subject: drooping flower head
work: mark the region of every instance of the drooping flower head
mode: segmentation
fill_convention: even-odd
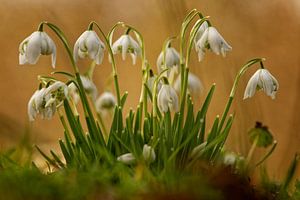
[[[178,97],[176,92],[169,84],[165,82],[162,86],[158,94],[158,98],[157,100],[159,111],[165,113],[169,111],[178,111]]]
[[[97,35],[95,31],[91,30],[88,30],[81,34],[81,35],[77,40],[74,46],[74,48],[73,52],[75,61],[77,61],[79,56],[79,58],[84,58],[88,56],[89,56],[90,59],[94,60],[97,65],[101,64],[104,56],[105,45],[104,44]]]
[[[188,91],[193,95],[198,96],[202,93],[203,89],[203,85],[201,81],[196,75],[189,72],[188,79]],[[175,79],[174,87],[177,92],[180,93],[181,87],[181,76],[178,76],[176,80]]]
[[[106,113],[110,111],[115,107],[116,103],[116,99],[114,95],[110,92],[104,92],[104,93],[100,95],[100,96],[96,101],[96,108],[98,113],[101,113],[105,115]]]
[[[129,35],[128,34],[124,34],[117,40],[113,43],[112,48],[113,54],[121,53],[122,54],[122,58],[124,61],[126,57],[126,53],[128,53],[131,55],[134,65],[136,62],[136,57],[141,55],[141,48],[139,44]]]
[[[277,92],[279,88],[279,84],[277,80],[271,74],[267,69],[258,69],[250,79],[246,87],[244,95],[244,99],[252,97],[255,94],[256,90],[260,90],[261,89],[269,96],[273,99],[275,98],[276,92]]]
[[[202,61],[204,57],[206,49],[210,49],[213,52],[218,55],[222,54],[223,57],[225,57],[227,51],[231,51],[233,49],[232,48],[224,39],[214,27],[209,27],[207,28],[206,28],[200,39],[196,42],[196,50],[198,53],[198,57],[199,61]]]
[[[42,119],[51,119],[55,113],[56,112],[56,108],[60,106],[61,105],[63,100],[68,97],[68,90],[67,85],[62,82],[58,81],[56,81],[56,82],[49,86],[50,87],[40,89],[40,90],[35,91],[35,92],[30,99],[28,105],[28,112],[29,120],[33,122],[36,118],[38,114],[40,114]]]
[[[172,68],[174,67],[177,72],[180,64],[180,57],[178,52],[177,52],[175,48],[171,47],[167,47],[165,50],[165,66],[168,68]],[[158,73],[159,71],[160,73],[163,69],[164,65],[164,52],[162,51],[158,57],[157,62]]]
[[[51,55],[52,57],[52,67],[55,68],[56,58],[56,47],[53,41],[48,35],[48,34],[42,31],[35,31],[29,36],[23,40],[19,46],[19,65],[23,65],[27,63],[32,64],[36,64],[38,60],[40,55]]]

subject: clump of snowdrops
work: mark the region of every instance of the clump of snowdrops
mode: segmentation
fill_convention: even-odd
[[[19,64],[36,64],[40,55],[51,55],[52,67],[55,68],[57,52],[55,43],[45,31],[53,31],[64,46],[73,68],[73,72],[55,71],[49,76],[39,76],[39,86],[30,99],[28,105],[28,115],[30,121],[35,121],[39,116],[43,119],[51,119],[57,113],[64,129],[64,139],[58,141],[63,157],[53,151],[48,155],[36,147],[44,157],[49,166],[49,170],[73,168],[78,169],[88,169],[92,166],[105,166],[110,167],[121,165],[129,169],[135,169],[135,172],[125,171],[127,175],[152,177],[167,176],[176,171],[191,169],[200,161],[206,160],[211,166],[220,163],[231,166],[235,172],[246,173],[265,161],[275,149],[277,143],[268,129],[259,122],[249,133],[252,146],[247,156],[225,150],[224,146],[229,135],[234,118],[229,112],[240,80],[250,67],[259,68],[250,79],[244,93],[244,99],[253,97],[256,91],[261,90],[274,99],[279,88],[279,84],[275,77],[265,68],[264,58],[251,59],[243,65],[237,73],[226,105],[222,114],[217,116],[209,130],[206,124],[206,117],[216,86],[212,85],[205,98],[203,92],[203,86],[198,76],[191,72],[190,59],[193,48],[198,54],[199,63],[205,58],[205,54],[210,52],[225,57],[232,48],[209,20],[210,19],[194,9],[184,18],[178,36],[167,38],[162,46],[162,50],[156,62],[157,71],[147,59],[145,48],[145,42],[141,33],[133,27],[123,22],[116,23],[106,35],[97,22],[92,21],[87,28],[79,37],[72,48],[62,30],[54,24],[47,22],[41,22],[37,29],[20,44],[19,51]],[[135,110],[131,109],[127,114],[123,111],[128,92],[120,92],[115,56],[121,56],[123,60],[130,54],[134,66],[137,59],[141,59],[141,74],[142,78],[140,98]],[[93,71],[97,70],[96,65],[100,65],[106,57],[111,64],[114,89],[108,89],[100,95],[96,86],[93,82]],[[270,147],[265,156],[255,164],[250,162],[254,151],[256,147]],[[91,64],[87,72],[82,72],[77,64],[78,59],[91,59]],[[199,97],[203,98],[203,104],[199,110],[195,110],[193,101]],[[124,29],[124,34],[115,40],[115,29]],[[171,44],[175,40],[179,40],[179,51]],[[104,119],[112,115],[112,123],[108,125]],[[58,76],[64,76],[69,80],[65,82],[58,80]],[[77,105],[83,107],[83,113],[78,113]],[[85,122],[87,129],[82,128]],[[294,165],[298,160],[295,156]]]

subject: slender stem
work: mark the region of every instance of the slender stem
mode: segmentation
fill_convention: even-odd
[[[253,142],[249,151],[245,162],[246,162],[246,165],[245,165],[247,168],[251,160],[256,147],[257,147],[257,143],[258,143],[259,136],[256,136]]]
[[[218,133],[219,132],[221,131],[227,116],[232,103],[236,92],[236,90],[238,86],[239,81],[241,77],[251,66],[258,62],[261,62],[265,59],[263,58],[256,58],[249,61],[240,69],[238,74],[236,76],[231,90],[230,95],[224,110],[222,115],[218,129]]]
[[[107,44],[109,53],[111,59],[112,67],[112,71],[114,79],[114,83],[116,91],[117,97],[117,101],[118,105],[121,105],[121,98],[119,86],[118,82],[118,78],[116,66],[114,57],[113,52],[111,48],[111,46],[108,38],[109,36],[109,34],[107,38],[106,36],[99,25],[96,22],[92,21],[89,26],[88,29],[92,29],[93,25],[95,25],[97,27],[104,39],[106,44]]]
[[[61,113],[59,108],[57,108],[57,112],[59,116],[61,122],[65,130],[65,132],[69,138],[71,138],[70,135],[69,129],[64,118],[63,114]]]

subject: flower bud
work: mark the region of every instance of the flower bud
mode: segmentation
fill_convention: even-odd
[[[136,160],[134,156],[133,157],[132,153],[128,153],[124,154],[118,157],[117,160],[123,163],[124,164],[129,165],[133,164]]]
[[[156,157],[154,149],[150,146],[146,144],[143,147],[143,156],[145,160],[147,163],[151,163],[155,161]]]

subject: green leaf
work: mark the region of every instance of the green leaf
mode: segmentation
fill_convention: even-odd
[[[122,97],[121,100],[121,105],[119,105],[123,108],[127,99],[128,94],[127,90]]]

